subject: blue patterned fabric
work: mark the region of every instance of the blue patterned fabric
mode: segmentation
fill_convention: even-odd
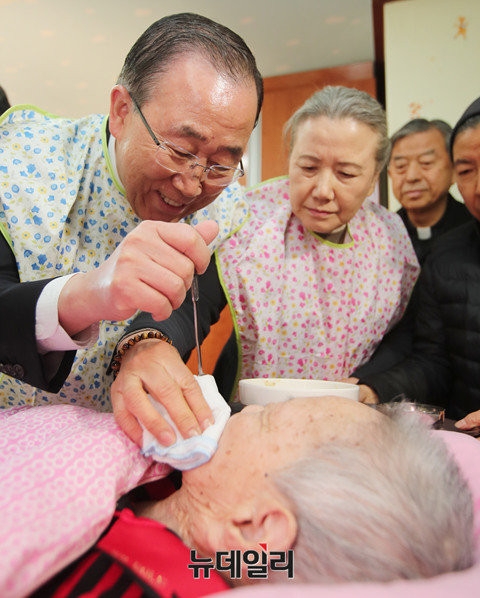
[[[18,106],[8,111],[0,121],[0,221],[8,231],[22,282],[54,277],[96,268],[108,258],[122,240],[140,221],[131,208],[123,189],[112,172],[106,144],[106,115],[92,115],[76,120],[59,118],[31,106]],[[58,394],[47,393],[4,375],[0,380],[0,407],[41,404],[71,403],[103,410],[111,410],[109,391],[112,379],[106,372],[115,346],[128,322],[101,322],[98,342],[92,348],[78,351],[71,373]],[[236,184],[225,190],[215,202],[187,219],[193,225],[211,217],[219,222],[220,232],[214,243],[214,249],[243,222],[247,212],[247,204]]]

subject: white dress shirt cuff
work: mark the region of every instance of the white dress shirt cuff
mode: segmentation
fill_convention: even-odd
[[[42,355],[53,351],[65,351],[90,348],[98,340],[99,330],[99,324],[95,323],[71,337],[67,333],[60,324],[58,318],[58,299],[63,288],[70,278],[77,274],[72,274],[66,276],[57,278],[48,283],[44,288],[38,299],[36,307],[36,326],[35,328],[38,352]]]

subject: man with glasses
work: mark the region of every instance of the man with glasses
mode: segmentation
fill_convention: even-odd
[[[245,174],[243,170],[243,165],[240,159],[240,168],[217,164],[206,166],[198,162],[198,158],[183,148],[178,146],[163,138],[158,138],[148,123],[139,106],[134,98],[130,96],[134,105],[138,112],[146,128],[153,140],[157,148],[155,155],[156,161],[162,166],[173,173],[192,173],[198,166],[201,170],[200,178],[204,180],[208,185],[220,187],[225,187],[238,179]]]
[[[130,49],[117,82],[111,92],[109,117],[93,115],[75,121],[56,118],[31,106],[14,108],[0,122],[2,140],[0,178],[0,306],[3,322],[0,345],[0,406],[70,402],[109,411],[112,376],[109,366],[115,346],[139,308],[162,320],[182,303],[195,271],[203,273],[209,262],[211,241],[218,245],[243,219],[247,207],[226,188],[243,174],[241,158],[261,108],[263,94],[262,81],[251,52],[240,37],[227,28],[201,16],[187,13],[163,18],[148,28]],[[176,397],[181,406],[172,415],[183,433],[207,425],[211,413],[192,377],[184,397]],[[148,332],[133,341],[136,356],[159,339]],[[129,411],[149,425],[151,412],[135,408],[136,390],[132,383]]]

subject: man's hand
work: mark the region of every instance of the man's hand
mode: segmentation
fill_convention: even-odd
[[[458,428],[462,430],[469,430],[478,426],[480,426],[480,410],[473,412],[469,413],[466,417],[456,422],[455,425]]]
[[[373,389],[366,385],[359,385],[359,402],[367,404],[378,404],[379,400],[377,395]],[[353,384],[358,384],[359,379],[355,377],[351,377],[340,380],[341,382]]]
[[[97,269],[72,277],[63,288],[58,301],[59,322],[70,336],[101,320],[119,321],[129,318],[138,310],[150,312],[157,321],[168,318],[172,311],[181,305],[190,286],[195,272],[203,273],[209,264],[211,255],[208,245],[218,233],[218,225],[213,221],[206,221],[194,227],[181,223],[168,223],[156,221],[144,221],[128,234],[110,257]]]
[[[167,342],[155,339],[146,339],[137,343],[124,354],[119,372],[111,388],[111,399],[114,413],[117,423],[132,440],[141,446],[143,432],[138,420],[157,438],[161,444],[167,446],[175,442],[175,436],[171,427],[150,403],[147,393],[164,406],[184,438],[189,437],[200,433],[213,422],[213,416],[193,375],[181,359],[176,349]]]

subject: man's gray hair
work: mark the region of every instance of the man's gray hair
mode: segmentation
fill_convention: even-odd
[[[325,116],[331,119],[346,119],[351,118],[368,126],[378,134],[378,141],[376,157],[376,171],[381,171],[389,158],[390,144],[388,136],[385,112],[377,100],[365,92],[356,89],[339,86],[327,86],[316,92],[290,117],[284,128],[284,138],[288,140],[288,147],[290,153],[294,145],[299,125],[308,119]]]
[[[141,107],[150,97],[159,75],[167,70],[175,58],[190,53],[197,53],[205,58],[222,74],[227,76],[234,81],[252,80],[255,84],[257,92],[257,121],[263,101],[263,80],[257,68],[255,58],[245,42],[240,36],[225,26],[203,16],[192,13],[181,13],[167,16],[153,23],[138,39],[128,53],[117,82],[125,87]]]
[[[474,560],[472,497],[467,484],[443,442],[434,436],[412,414],[396,412],[382,423],[369,424],[365,430],[365,440],[359,443],[326,443],[304,460],[287,469],[274,474],[274,482],[291,504],[298,521],[298,534],[294,548],[295,579],[299,582],[379,581],[421,578],[464,569],[472,565]]]
[[[444,139],[446,151],[449,152],[450,142],[450,138],[452,131],[452,127],[445,121],[438,119],[429,120],[422,118],[417,118],[411,120],[405,124],[390,137],[392,151],[397,142],[410,135],[417,133],[425,132],[434,129],[440,132]]]

